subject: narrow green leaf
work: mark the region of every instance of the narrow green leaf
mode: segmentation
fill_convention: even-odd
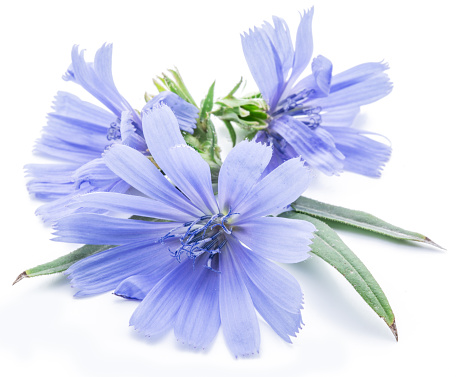
[[[303,213],[322,219],[331,220],[339,222],[394,238],[404,240],[408,240],[426,243],[442,249],[442,248],[427,237],[421,234],[403,229],[386,222],[372,215],[365,212],[349,209],[324,203],[304,197],[300,197],[291,205],[295,211]]]
[[[196,103],[192,97],[185,84],[177,68],[174,70],[169,69],[168,71],[171,72],[172,76],[173,76],[178,86],[183,93],[185,97],[181,97],[188,100],[187,101],[197,107]]]
[[[48,275],[63,272],[73,264],[78,261],[89,256],[114,247],[115,246],[103,245],[85,245],[66,255],[44,264],[36,266],[21,273],[14,282],[13,285],[15,284],[24,278],[35,277],[35,276]]]
[[[212,110],[214,101],[213,102],[214,96],[214,94],[215,80],[212,85],[210,87],[208,93],[205,98],[202,104],[200,114],[200,119],[199,117],[200,122],[204,122],[208,118],[209,114]]]
[[[228,94],[225,98],[227,98],[232,97],[237,90],[238,90],[241,85],[243,81],[243,80],[242,76],[240,80],[235,86]]]
[[[233,126],[232,125],[230,121],[224,120],[223,122],[225,125],[230,135],[231,140],[234,148],[235,144],[236,146],[236,133]]]
[[[395,321],[395,317],[386,297],[379,285],[369,271],[361,261],[345,244],[339,237],[333,229],[323,222],[311,216],[292,211],[279,215],[283,217],[311,222],[317,229],[311,246],[311,250],[313,254],[318,256],[335,268],[342,274],[355,289],[369,306],[384,320],[397,340],[398,336]]]
[[[153,79],[153,82],[159,92],[162,92],[167,90],[164,86],[160,84],[160,83],[157,79]],[[165,80],[159,79],[163,82]]]

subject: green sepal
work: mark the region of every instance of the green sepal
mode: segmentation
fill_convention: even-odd
[[[26,270],[20,274],[14,282],[13,285],[15,284],[24,278],[27,278],[44,275],[48,275],[63,272],[73,264],[76,262],[89,256],[109,249],[115,247],[110,245],[85,245],[64,256],[58,258],[50,262],[34,267],[30,269]]]
[[[214,96],[215,80],[210,87],[206,96],[204,100],[202,101],[200,113],[199,120],[203,127],[203,131],[207,129],[207,123],[206,125],[207,120],[209,117],[213,107],[214,101],[213,102]]]
[[[317,229],[312,240],[311,249],[311,253],[319,257],[332,266],[345,277],[347,281],[351,284],[364,300],[375,312],[380,317],[384,320],[398,341],[398,336],[394,314],[384,293],[379,285],[367,268],[357,256],[350,250],[333,229],[323,222],[311,216],[293,211],[280,214],[281,217],[307,221],[313,224]]]
[[[301,196],[291,205],[294,210],[298,212],[303,213],[322,219],[336,221],[348,225],[360,228],[394,238],[404,240],[422,242],[443,249],[427,237],[421,234],[403,229],[386,222],[372,215],[362,211],[348,209],[343,207],[331,205]]]
[[[233,126],[232,125],[230,121],[224,120],[223,122],[225,125],[229,133],[232,142],[233,148],[236,144],[236,140],[237,136]]]
[[[183,93],[183,97],[182,98],[186,99],[189,103],[193,104],[196,108],[196,103],[187,88],[177,68],[173,69],[175,70],[170,69],[168,70],[172,75],[177,85],[182,92]]]

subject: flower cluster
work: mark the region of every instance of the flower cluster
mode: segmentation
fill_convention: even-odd
[[[227,345],[236,357],[259,352],[260,340],[257,312],[287,343],[301,328],[302,293],[298,282],[277,263],[297,263],[308,258],[315,227],[311,223],[278,216],[304,192],[309,183],[310,169],[315,168],[329,175],[347,171],[377,177],[390,154],[390,147],[367,137],[366,133],[350,127],[361,106],[380,99],[390,92],[391,88],[384,63],[366,63],[332,76],[332,62],[320,55],[313,60],[310,75],[300,79],[312,56],[312,9],[301,17],[294,48],[286,22],[279,18],[241,36],[244,55],[261,94],[235,99],[234,92],[217,102],[220,109],[212,111],[212,94],[197,108],[177,73],[174,81],[168,77],[156,82],[159,94],[151,97],[140,111],[135,110],[117,90],[112,77],[112,45],[104,45],[97,52],[93,62],[87,62],[77,46],[72,49],[72,63],[62,78],[80,85],[106,108],[96,106],[66,92],[58,92],[42,136],[36,144],[36,152],[59,161],[55,164],[27,164],[29,193],[47,202],[36,211],[45,221],[53,223],[56,241],[94,245],[116,245],[73,263],[66,272],[80,297],[110,291],[122,297],[141,301],[129,323],[147,336],[173,329],[178,340],[198,348],[208,347],[222,325]],[[213,156],[218,150],[211,114],[232,128],[231,121],[249,129],[253,140],[238,142],[222,163]],[[218,165],[216,178],[211,170],[214,164]]]

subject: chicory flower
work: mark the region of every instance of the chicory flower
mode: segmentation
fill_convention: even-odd
[[[35,150],[38,154],[58,160],[60,163],[44,164],[30,164],[26,166],[27,173],[31,178],[27,185],[29,192],[40,199],[48,201],[36,211],[46,221],[51,221],[73,212],[66,206],[73,196],[95,191],[118,192],[126,192],[131,186],[120,179],[106,167],[101,156],[106,147],[114,143],[120,143],[136,149],[145,155],[149,155],[143,134],[141,117],[121,95],[115,86],[112,74],[112,45],[106,43],[97,52],[93,62],[85,62],[84,53],[74,46],[72,52],[72,63],[63,78],[80,85],[104,105],[106,109],[82,100],[72,94],[65,92],[58,92],[55,98],[53,110],[48,116],[48,122],[40,139],[36,143]],[[146,111],[162,101],[172,108],[178,118],[180,129],[193,134],[199,110],[172,92],[165,91],[154,97],[144,107],[142,111]]]
[[[314,226],[308,222],[268,216],[280,212],[304,191],[308,183],[307,169],[300,158],[291,158],[267,175],[262,175],[272,156],[272,147],[244,140],[230,152],[220,170],[218,184],[218,195],[214,195],[209,166],[197,152],[185,143],[173,113],[167,106],[163,105],[145,113],[142,120],[145,139],[155,161],[165,173],[167,178],[140,152],[124,145],[114,144],[103,156],[104,163],[119,177],[145,196],[138,196],[115,193],[93,193],[74,198],[72,206],[94,208],[136,215],[161,221],[128,219],[93,213],[81,213],[62,218],[55,224],[57,241],[118,246],[86,258],[72,265],[67,271],[79,297],[114,290],[115,295],[141,300],[129,323],[147,336],[173,329],[178,340],[197,348],[205,348],[210,344],[221,326],[228,346],[237,357],[258,353],[261,340],[256,310],[279,336],[288,342],[301,328],[302,293],[297,280],[273,262],[294,263],[307,259]]]
[[[242,43],[244,54],[253,77],[268,107],[267,127],[257,133],[256,140],[274,145],[274,155],[268,169],[272,169],[282,162],[299,155],[312,167],[317,169],[328,175],[337,174],[345,170],[372,177],[379,177],[383,166],[389,159],[391,151],[390,146],[369,138],[369,132],[354,129],[350,127],[361,106],[377,101],[391,92],[392,85],[384,71],[389,67],[383,63],[367,63],[356,66],[336,75],[332,74],[333,67],[331,62],[323,56],[317,56],[311,63],[312,74],[298,80],[310,62],[313,50],[312,27],[313,8],[303,14],[298,29],[294,48],[290,35],[289,29],[285,21],[277,17],[273,18],[274,26],[266,21],[261,28],[255,28],[242,36]]]

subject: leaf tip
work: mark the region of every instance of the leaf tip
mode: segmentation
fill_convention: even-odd
[[[14,281],[12,285],[14,285],[20,281],[25,278],[29,278],[29,277],[26,272],[27,271],[25,271],[18,275],[18,276],[15,281]]]
[[[396,340],[397,342],[398,340],[398,333],[396,324],[395,319],[391,325],[388,325]]]
[[[447,250],[446,249],[437,244],[431,240],[427,237],[425,237],[424,242],[431,245],[441,249],[443,250]]]

